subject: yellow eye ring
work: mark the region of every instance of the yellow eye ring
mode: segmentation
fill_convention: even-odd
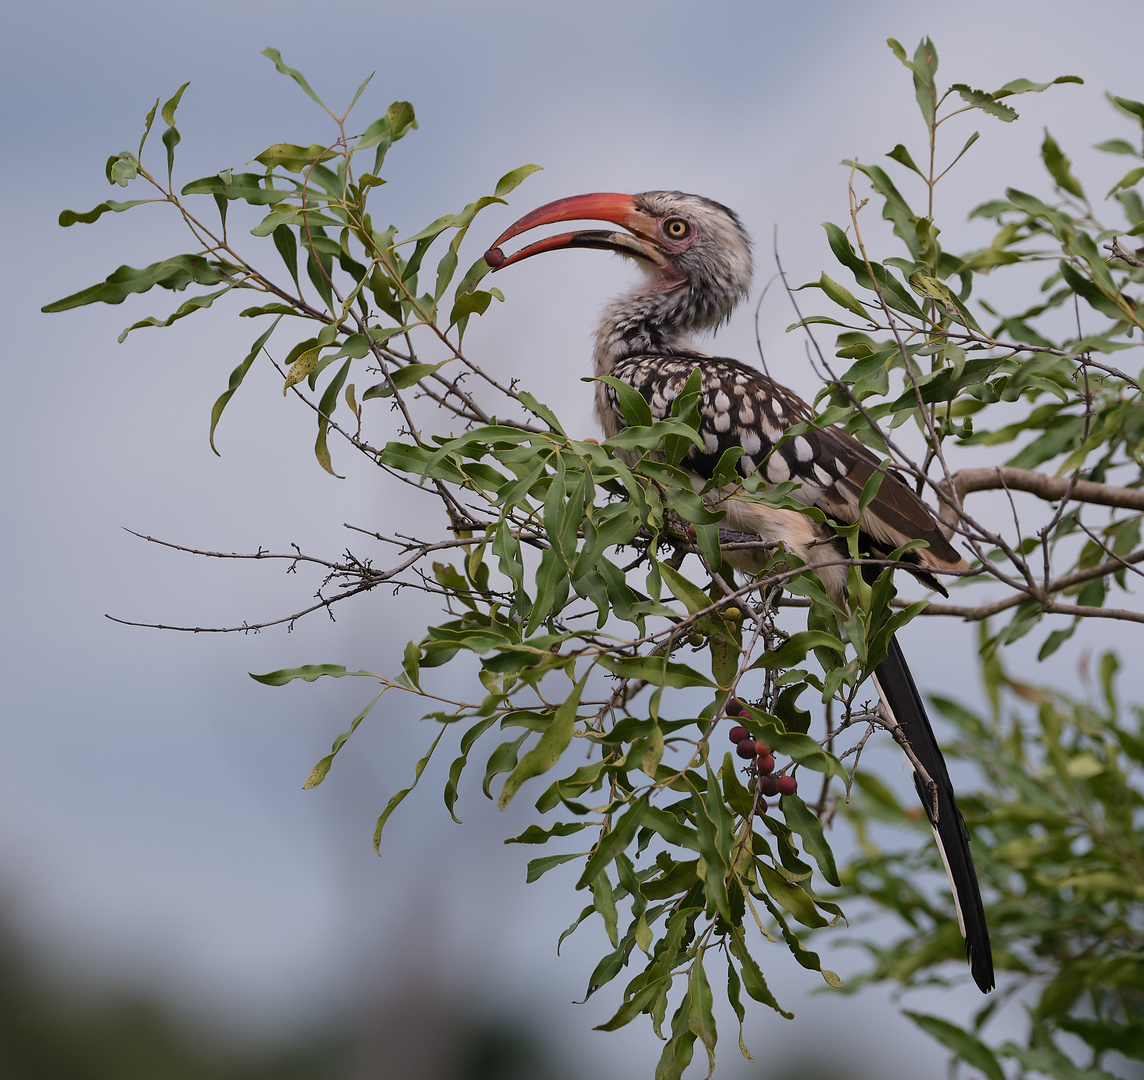
[[[691,228],[688,222],[681,218],[671,218],[666,221],[663,226],[665,234],[671,239],[676,240],[680,240],[685,238],[689,235]]]

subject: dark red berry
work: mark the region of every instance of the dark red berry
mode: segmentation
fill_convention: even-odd
[[[726,715],[743,717],[749,715],[747,708],[738,698],[731,698],[728,702],[724,710]]]
[[[737,725],[728,731],[728,737],[730,742],[737,744],[748,738],[749,734],[745,728]]]
[[[756,754],[761,757],[771,753],[770,748],[766,746],[766,744],[761,741],[756,741]]]
[[[755,758],[755,740],[748,738],[738,743],[736,750],[737,755],[745,759],[750,759]]]
[[[772,797],[778,794],[779,790],[778,783],[778,779],[769,775],[764,775],[759,777],[759,790],[761,794]]]
[[[505,263],[506,258],[500,248],[495,247],[488,250],[484,257],[487,264],[494,269],[501,267]]]
[[[796,793],[797,789],[797,780],[792,776],[785,775],[777,778],[777,789],[780,795],[792,795]]]
[[[759,757],[757,765],[758,770],[761,775],[768,775],[772,773],[775,767],[775,758],[769,753]]]

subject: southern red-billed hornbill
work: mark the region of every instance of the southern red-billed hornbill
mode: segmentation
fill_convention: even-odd
[[[707,480],[725,449],[742,446],[739,468],[747,475],[761,469],[769,483],[799,482],[791,495],[842,523],[856,520],[862,487],[880,466],[878,457],[850,435],[835,427],[817,427],[782,442],[785,428],[812,419],[814,413],[799,397],[750,366],[699,351],[689,335],[720,326],[748,292],[752,271],[750,241],[735,213],[710,199],[672,191],[653,191],[635,195],[598,193],[557,200],[528,213],[504,232],[485,256],[495,270],[544,251],[580,247],[608,250],[634,258],[646,273],[646,281],[606,306],[597,332],[594,356],[596,374],[613,376],[634,386],[647,400],[656,419],[664,417],[696,366],[702,373],[700,412],[703,451],[693,445],[684,467]],[[915,783],[947,870],[974,980],[985,993],[995,986],[990,943],[966,830],[945,764],[920,697],[897,641],[891,638],[888,656],[875,670],[874,681],[882,702],[936,787],[936,800],[916,773]],[[945,594],[934,572],[968,569],[920,498],[891,471],[885,471],[878,494],[860,514],[865,551],[881,557],[916,538],[928,542],[905,556],[919,580]],[[779,543],[815,569],[833,601],[846,607],[845,551],[831,529],[802,514],[731,497],[721,501],[727,528]],[[506,241],[537,226],[579,220],[609,221],[627,231],[579,230],[541,239],[506,257],[500,248]],[[597,383],[595,411],[610,437],[626,424],[613,387]],[[731,564],[757,572],[763,562],[741,552],[726,555]]]

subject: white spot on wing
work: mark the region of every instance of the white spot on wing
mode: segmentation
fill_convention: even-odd
[[[713,425],[716,431],[721,432],[725,432],[729,430],[731,422],[730,414],[727,412],[721,412],[716,414],[713,420]]]
[[[753,455],[758,454],[762,446],[761,441],[757,433],[752,430],[748,430],[741,433],[740,442],[743,448],[748,455]]]
[[[790,470],[787,462],[781,453],[772,453],[767,461],[767,478],[771,483],[780,484],[790,479]]]
[[[813,460],[814,454],[810,443],[805,437],[800,435],[793,440],[793,448],[797,459],[801,462],[809,462]]]

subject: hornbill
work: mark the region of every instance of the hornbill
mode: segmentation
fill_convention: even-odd
[[[748,293],[752,271],[750,240],[736,214],[708,198],[674,191],[650,191],[635,195],[598,192],[549,202],[521,218],[499,237],[484,258],[495,271],[545,251],[582,247],[612,251],[634,259],[645,272],[645,282],[606,305],[595,337],[595,372],[630,383],[647,400],[656,419],[665,417],[696,366],[701,370],[700,428],[703,449],[693,445],[683,465],[699,478],[709,479],[724,450],[742,446],[738,467],[746,476],[760,469],[769,483],[799,482],[792,496],[842,522],[857,520],[863,486],[877,470],[884,474],[876,497],[860,512],[864,551],[881,557],[915,539],[927,542],[903,555],[915,577],[934,590],[947,594],[934,572],[968,569],[922,500],[858,440],[836,427],[814,427],[784,440],[785,428],[814,419],[810,407],[795,394],[746,364],[700,352],[689,335],[719,327]],[[949,880],[973,978],[984,993],[995,985],[989,937],[966,829],[944,761],[919,694],[897,641],[891,638],[887,657],[874,671],[874,683],[889,720],[897,725],[937,790],[931,790],[913,768],[915,785],[932,827]],[[831,599],[846,607],[846,551],[833,530],[796,511],[777,509],[732,497],[722,500],[726,527],[782,546],[816,571]],[[500,248],[508,240],[541,225],[587,220],[608,222],[627,230],[594,229],[566,232],[533,242],[507,257]],[[602,381],[596,386],[596,412],[606,434],[615,435],[625,424],[615,389]],[[741,549],[727,560],[746,570],[761,570],[760,556],[744,556]]]

